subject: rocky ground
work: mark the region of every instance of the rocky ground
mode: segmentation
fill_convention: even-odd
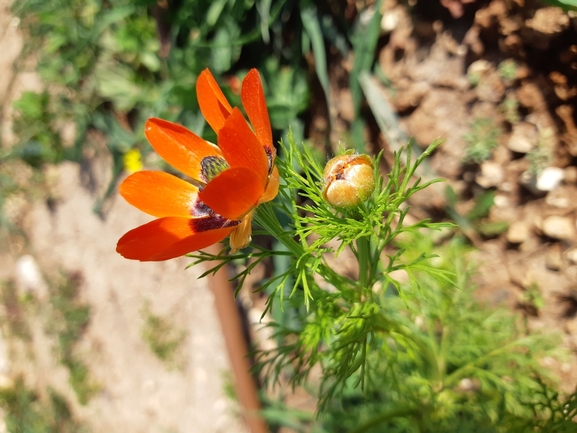
[[[577,383],[577,275],[577,15],[531,0],[449,0],[438,2],[414,2],[410,13],[401,1],[385,1],[377,63],[384,77],[377,85],[381,103],[398,116],[398,123],[384,136],[376,125],[366,136],[374,152],[384,149],[386,158],[395,137],[411,136],[422,149],[438,137],[447,140],[430,159],[430,175],[447,179],[452,192],[447,195],[442,184],[415,197],[412,203],[414,217],[450,218],[458,223],[460,231],[480,250],[474,255],[480,266],[477,278],[479,298],[493,304],[503,304],[523,312],[533,328],[557,329],[563,336],[563,344],[574,354],[572,363],[554,364],[569,392]],[[353,95],[342,83],[350,71],[350,64],[337,56],[331,62],[331,83],[338,114],[332,135],[344,141],[355,116],[349,108]],[[314,106],[308,134],[322,143],[327,131],[326,111]],[[486,205],[486,212],[471,214],[482,204]],[[363,112],[369,120],[374,112],[366,106]]]
[[[461,229],[479,249],[476,257],[480,264],[478,278],[479,296],[491,303],[504,303],[525,313],[534,328],[559,329],[564,336],[564,345],[577,353],[577,166],[577,130],[575,126],[577,94],[577,16],[528,0],[493,0],[488,2],[462,1],[461,12],[418,2],[414,12],[415,20],[410,21],[404,9],[391,3],[392,26],[390,35],[379,56],[379,64],[393,84],[386,92],[392,105],[401,116],[401,123],[421,147],[438,137],[446,138],[446,142],[432,159],[432,166],[438,175],[447,179],[459,198],[453,209],[451,201],[427,203],[421,200],[419,204],[435,216],[447,212],[460,220]],[[467,213],[488,194],[494,195],[494,203],[485,217],[467,220]],[[558,367],[568,391],[574,389],[577,379],[577,369],[565,364]]]

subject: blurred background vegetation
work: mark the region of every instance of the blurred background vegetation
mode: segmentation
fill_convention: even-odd
[[[111,157],[113,177],[107,190],[94,205],[94,210],[102,214],[104,201],[114,192],[120,175],[134,166],[129,162],[140,159],[147,165],[170,169],[155,158],[142,132],[145,119],[154,116],[178,122],[211,141],[217,141],[200,114],[195,91],[196,76],[207,67],[215,74],[232,104],[239,105],[240,81],[249,68],[257,68],[262,75],[273,129],[278,140],[291,129],[298,143],[305,140],[311,102],[326,107],[328,131],[319,150],[333,152],[338,146],[330,137],[330,125],[334,120],[333,91],[329,81],[328,56],[335,53],[352,62],[348,67],[353,117],[346,146],[365,151],[365,120],[360,111],[365,99],[367,73],[387,84],[386,74],[375,65],[375,51],[380,37],[381,0],[355,6],[350,2],[301,0],[21,0],[14,3],[12,11],[27,39],[15,67],[20,72],[33,65],[42,80],[43,90],[25,92],[14,104],[15,145],[0,147],[0,208],[16,187],[10,167],[15,160],[31,166],[42,183],[42,166],[68,160],[81,163],[89,150],[105,146]],[[473,266],[463,258],[471,247],[458,236],[451,244],[442,238],[409,239],[402,246],[408,256],[442,251],[439,267],[455,273],[461,290],[455,291],[423,276],[429,295],[426,301],[406,303],[391,297],[390,311],[415,339],[438,348],[433,361],[419,348],[382,337],[382,351],[370,354],[371,380],[362,394],[355,385],[357,377],[325,404],[321,414],[287,409],[283,401],[267,397],[266,417],[274,428],[289,427],[297,431],[338,432],[503,432],[513,431],[576,432],[577,396],[559,394],[554,376],[538,362],[545,356],[561,356],[554,337],[532,333],[516,315],[502,309],[485,307],[474,301]],[[49,408],[39,408],[36,396],[20,384],[0,396],[8,412],[8,431],[78,431],[59,395],[51,394]],[[471,144],[467,158],[476,163],[485,160],[496,146],[500,132],[491,119],[478,119],[465,139]],[[475,225],[493,204],[493,194],[478,196],[476,211],[462,218],[455,210],[457,197],[449,191],[448,214],[462,227],[476,226],[481,233],[499,228]],[[367,94],[369,108],[386,137],[390,114]],[[62,324],[62,363],[77,365],[68,341],[77,335]],[[62,309],[81,316],[79,328],[85,325],[90,308],[78,305]],[[157,355],[169,357],[182,337],[179,333],[166,348],[158,345]],[[159,340],[157,321],[149,320],[148,340]],[[550,0],[551,4],[575,11],[577,4],[570,0]],[[434,388],[439,374],[446,375],[448,385],[443,389]],[[88,400],[97,387],[84,385],[83,397]],[[65,289],[51,300],[63,306]],[[6,218],[1,218],[1,230],[13,230]],[[319,390],[307,382],[304,387],[318,397]],[[293,325],[299,308],[288,309]],[[431,364],[443,365],[442,371],[432,371]]]

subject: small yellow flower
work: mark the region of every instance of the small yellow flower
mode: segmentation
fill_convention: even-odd
[[[139,150],[134,148],[124,154],[123,157],[124,170],[130,174],[137,172],[142,170],[143,166],[141,158],[141,154]]]
[[[375,187],[372,162],[369,156],[365,155],[351,154],[345,154],[331,159],[327,164],[323,173],[323,196],[326,202],[336,209],[343,210],[353,209],[368,199],[371,195]]]

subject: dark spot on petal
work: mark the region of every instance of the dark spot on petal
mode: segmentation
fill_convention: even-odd
[[[271,147],[265,146],[264,149],[267,157],[268,163],[268,172],[269,176],[272,172],[273,166],[273,160],[274,158]]]
[[[201,217],[214,215],[214,212],[202,201],[197,197],[195,202],[192,208],[191,209],[191,215],[198,217]]]
[[[230,220],[225,218],[217,214],[215,214],[212,216],[190,220],[190,224],[192,231],[196,233],[201,232],[218,229],[226,227],[232,227],[238,225],[242,221]]]

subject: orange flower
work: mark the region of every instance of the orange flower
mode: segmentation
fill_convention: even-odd
[[[118,242],[117,251],[126,258],[144,261],[158,261],[171,259],[210,246],[230,235],[230,244],[233,251],[243,248],[250,242],[252,213],[259,204],[272,200],[278,193],[279,177],[274,162],[276,152],[272,142],[272,133],[262,85],[258,71],[254,69],[249,71],[242,83],[241,98],[244,109],[251,123],[251,128],[238,108],[232,108],[211,73],[207,68],[198,77],[196,88],[200,108],[207,122],[217,134],[218,147],[204,140],[182,126],[157,118],[148,119],[145,128],[145,135],[158,154],[170,164],[191,178],[189,182],[163,172],[141,171],[128,176],[120,186],[120,194],[132,205],[145,212],[159,218],[127,232]]]

